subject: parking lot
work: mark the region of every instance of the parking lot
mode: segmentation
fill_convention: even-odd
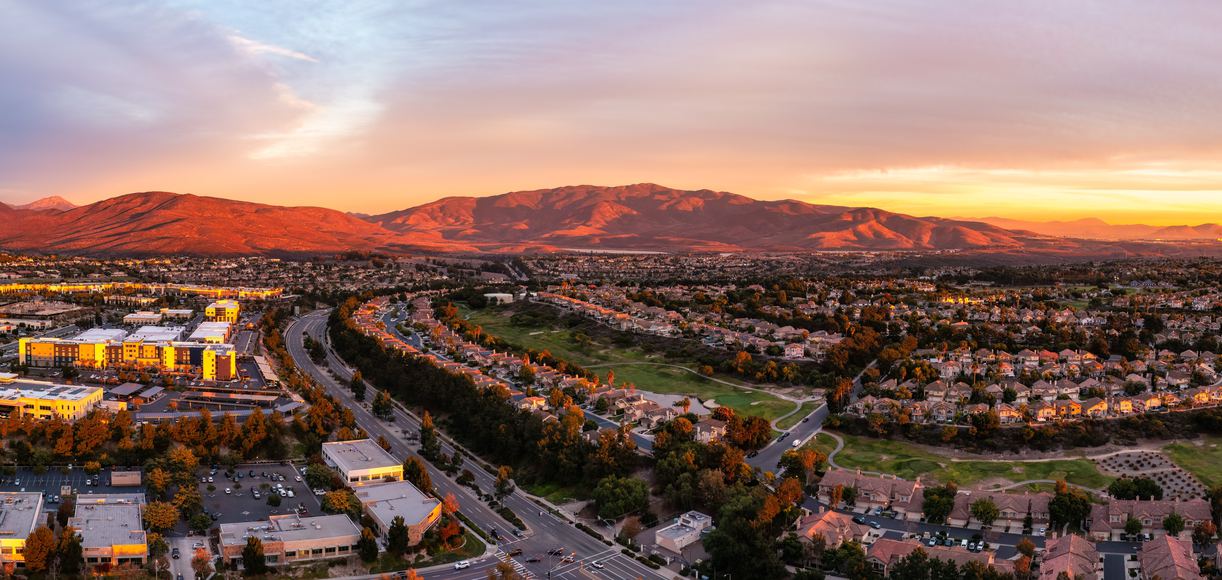
[[[320,498],[311,493],[305,481],[296,481],[296,477],[301,477],[298,466],[261,464],[236,467],[232,477],[226,477],[226,472],[223,468],[213,475],[213,483],[197,481],[207,511],[221,515],[217,520],[220,524],[265,519],[270,515],[290,513],[302,505],[310,516],[321,514]],[[294,497],[282,497],[280,507],[274,507],[268,504],[269,491],[278,483],[288,490],[292,490]],[[198,476],[208,478],[212,470],[203,470]],[[283,476],[282,482],[273,476]],[[257,489],[259,498],[253,494]],[[215,488],[209,492],[208,486]],[[226,489],[230,490],[229,494],[224,493]]]
[[[95,476],[88,475],[81,467],[66,468],[54,467],[41,474],[35,473],[32,468],[18,468],[14,476],[0,476],[0,491],[12,491],[43,492],[45,496],[63,495],[62,491],[64,486],[70,487],[72,493],[82,494],[141,493],[145,491],[143,486],[127,486],[111,487],[110,470],[104,469]],[[99,484],[95,486],[88,484],[86,480],[96,480]]]

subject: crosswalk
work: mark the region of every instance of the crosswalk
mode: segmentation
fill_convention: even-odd
[[[509,556],[507,553],[500,549],[498,549],[494,555],[496,559],[510,564],[518,575],[526,579],[532,579],[536,577],[527,569],[524,564]]]

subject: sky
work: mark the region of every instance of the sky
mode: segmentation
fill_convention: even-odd
[[[81,204],[134,191],[163,190],[287,205],[315,205],[371,213],[401,209],[450,195],[482,195],[576,184],[617,185],[649,181],[679,188],[724,190],[759,198],[881,208],[919,215],[1037,219],[1102,218],[1112,223],[1191,224],[1222,220],[1222,3],[1210,0],[840,1],[618,0],[614,2],[483,0],[163,0],[7,0],[0,3],[0,200],[16,204],[55,194]]]

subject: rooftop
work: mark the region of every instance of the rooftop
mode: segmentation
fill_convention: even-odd
[[[268,521],[258,521],[223,524],[219,526],[220,543],[227,545],[244,545],[248,537],[258,537],[264,541],[273,540],[287,542],[315,540],[361,534],[360,530],[348,516],[340,514],[311,517],[301,517],[295,514],[271,515]]]
[[[119,341],[126,337],[128,333],[124,329],[93,328],[84,331],[73,338],[72,340],[80,342],[102,342],[110,340]]]
[[[102,391],[100,387],[72,385],[64,385],[32,381],[16,381],[3,385],[0,389],[0,400],[16,400],[22,398],[29,398],[52,399],[71,401],[81,400],[96,392]]]
[[[355,494],[364,506],[381,522],[391,522],[395,516],[402,516],[407,524],[411,525],[425,520],[441,502],[437,499],[426,495],[407,480],[366,486],[358,489]]]
[[[166,342],[179,340],[185,331],[185,328],[180,326],[142,326],[127,337],[126,341]]]
[[[195,341],[218,341],[222,340],[228,335],[231,324],[227,322],[202,322],[198,326],[189,336],[188,340]]]
[[[322,448],[324,455],[330,459],[340,470],[346,473],[357,470],[385,468],[401,465],[402,464],[371,439],[362,439],[339,442],[328,442],[323,444]]]
[[[81,534],[83,548],[109,548],[116,545],[135,544],[142,544],[146,542],[145,533],[142,527],[141,516],[142,496],[138,494],[111,494],[109,495],[94,495],[78,497],[75,514],[68,523]]]
[[[0,492],[0,537],[9,538],[26,538],[33,530],[40,519],[42,503],[42,494],[38,492]]]

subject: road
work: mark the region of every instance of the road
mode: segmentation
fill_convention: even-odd
[[[783,435],[773,441],[767,446],[759,451],[757,455],[747,459],[748,464],[763,471],[777,471],[780,458],[785,451],[793,448],[793,441],[807,441],[819,431],[830,412],[825,402],[810,413]],[[861,380],[866,370],[875,365],[874,360],[854,378],[850,401],[855,400],[860,394],[862,387]]]
[[[551,570],[550,578],[582,578],[581,569],[598,560],[606,566],[596,574],[608,578],[634,578],[655,579],[668,578],[621,554],[619,545],[609,546],[575,528],[565,515],[557,515],[545,510],[518,489],[503,502],[527,525],[525,537],[500,544],[499,549],[505,551],[521,548],[525,554],[514,562],[521,574],[542,579]],[[355,414],[358,424],[374,438],[381,436],[391,442],[391,454],[400,459],[416,453],[402,436],[403,429],[419,431],[419,419],[398,406],[394,411],[393,421],[382,421],[372,415],[365,403],[356,401],[349,390],[310,359],[304,346],[303,333],[307,332],[317,340],[330,345],[325,337],[328,311],[316,311],[293,321],[286,331],[286,345],[297,366],[321,384]],[[505,538],[515,528],[475,496],[469,488],[461,486],[426,461],[435,490],[441,497],[452,492],[459,501],[462,513],[485,529],[494,528]],[[473,561],[469,569],[458,571],[447,565],[427,572],[427,578],[482,579],[497,562],[495,555],[501,553],[494,548],[489,550],[484,557]],[[495,488],[495,477],[473,461],[464,448],[467,458],[463,467],[474,475],[477,487],[489,492]],[[328,347],[326,363],[343,382],[351,378],[351,370]],[[566,565],[552,566],[545,552],[560,546],[576,560]],[[443,453],[453,454],[453,442],[443,436]],[[378,391],[371,385],[366,394],[366,402],[372,401]],[[539,557],[542,562],[527,564],[523,559],[532,556]]]

